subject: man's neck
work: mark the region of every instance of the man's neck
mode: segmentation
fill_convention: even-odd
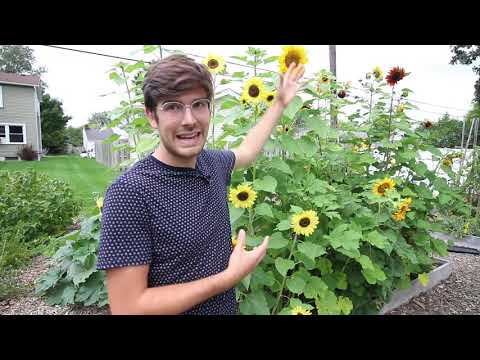
[[[180,158],[169,153],[166,149],[161,146],[159,146],[152,155],[157,159],[166,164],[170,166],[177,167],[191,168],[193,169],[196,167],[197,157],[190,159]]]

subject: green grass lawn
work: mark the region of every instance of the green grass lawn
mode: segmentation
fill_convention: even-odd
[[[93,159],[82,158],[77,155],[59,155],[57,156],[45,156],[39,161],[18,161],[12,160],[0,162],[0,171],[7,170],[9,171],[24,170],[28,168],[32,168],[39,172],[45,173],[54,178],[61,179],[67,182],[71,185],[75,198],[81,200],[84,207],[94,207],[95,203],[92,193],[96,192],[103,195],[109,185],[119,174],[111,169],[100,164]]]

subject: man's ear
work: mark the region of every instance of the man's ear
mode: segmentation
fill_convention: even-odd
[[[146,116],[148,119],[152,127],[156,129],[158,126],[158,122],[155,113],[149,109],[145,108],[145,112]]]

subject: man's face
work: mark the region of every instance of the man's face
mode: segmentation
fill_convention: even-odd
[[[207,98],[207,92],[202,88],[197,88],[186,92],[180,97],[165,100],[158,103],[156,110],[156,120],[153,113],[147,110],[146,112],[152,126],[158,130],[161,141],[160,147],[172,157],[177,158],[182,161],[188,161],[196,158],[202,150],[207,139],[210,119],[210,108],[206,107],[207,102],[201,100]],[[188,106],[191,105],[191,108],[187,108],[175,103],[181,103]]]

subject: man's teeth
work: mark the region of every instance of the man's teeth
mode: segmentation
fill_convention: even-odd
[[[178,135],[179,138],[186,139],[190,139],[195,137],[199,134],[197,133],[193,133],[195,134],[183,135]]]

